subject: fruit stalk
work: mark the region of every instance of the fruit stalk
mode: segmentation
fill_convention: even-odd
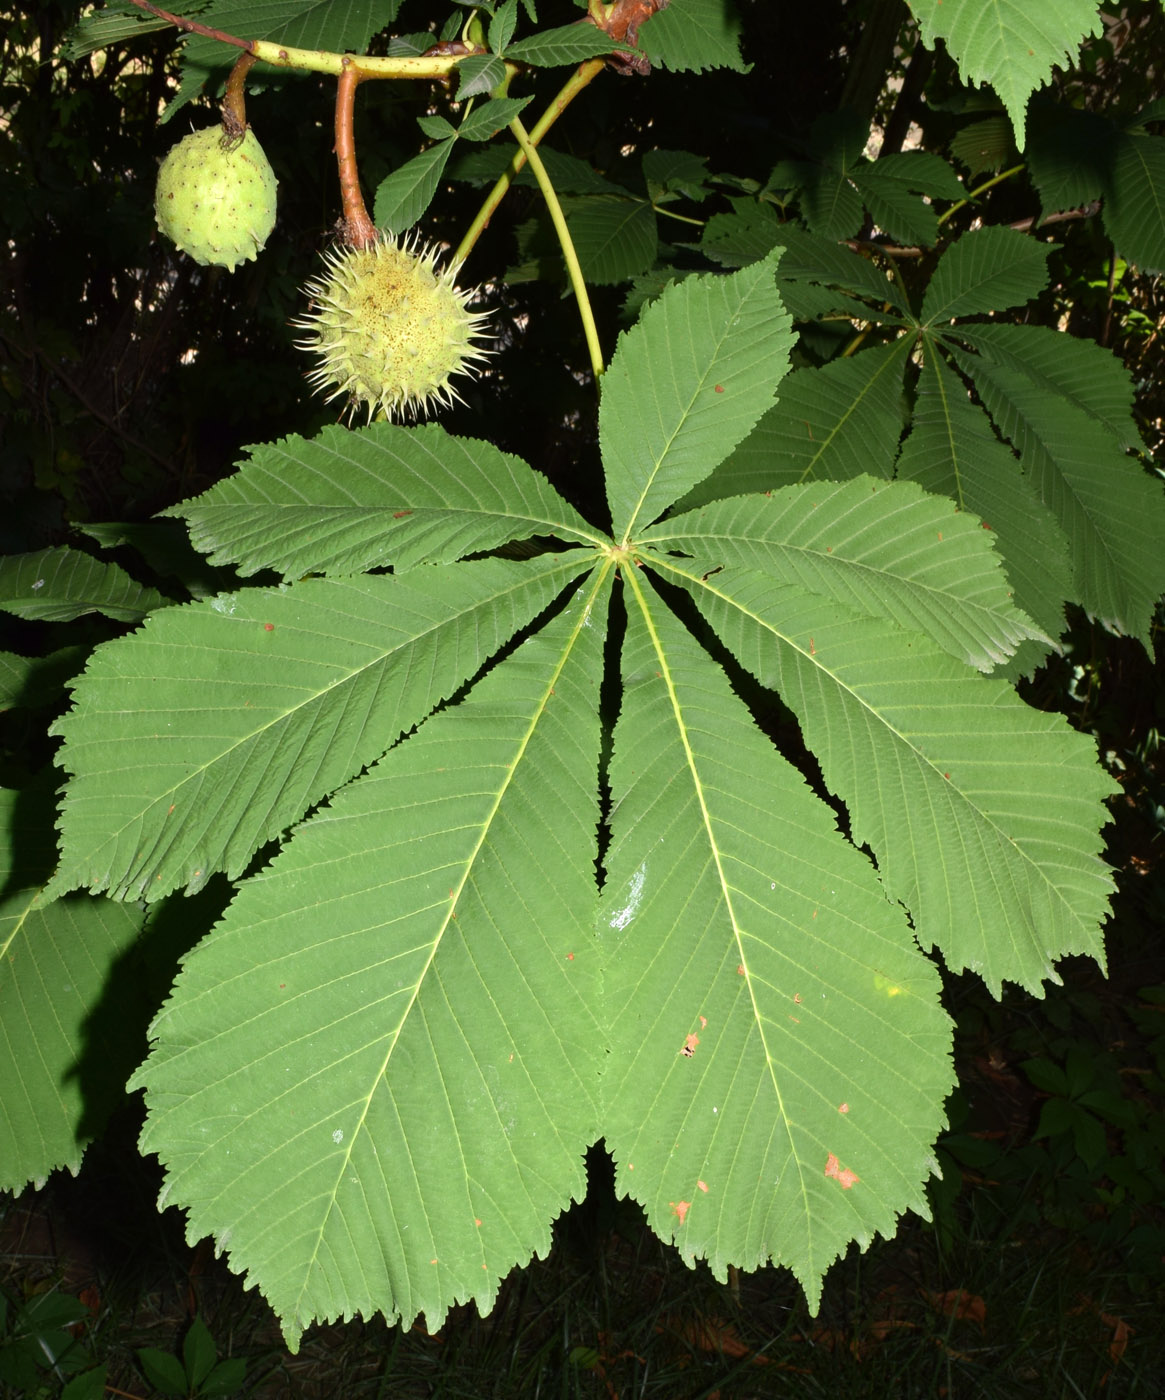
[[[343,211],[343,241],[351,247],[366,248],[377,241],[377,230],[367,211],[360,187],[354,135],[354,101],[356,88],[363,75],[348,58],[338,80],[335,111],[335,144]]]
[[[257,60],[251,52],[244,52],[238,58],[227,81],[221,110],[224,135],[232,142],[241,140],[247,129],[245,106],[245,85],[247,74]]]

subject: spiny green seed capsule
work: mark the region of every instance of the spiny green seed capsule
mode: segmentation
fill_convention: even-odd
[[[257,139],[249,129],[240,140],[227,140],[220,125],[187,136],[167,154],[159,170],[155,205],[158,228],[198,263],[234,269],[242,260],[254,260],[273,229],[276,215],[276,178]]]
[[[437,251],[410,238],[399,243],[387,234],[367,247],[325,252],[326,272],[304,288],[314,304],[308,315],[294,324],[311,333],[297,344],[318,356],[319,363],[308,377],[314,388],[332,399],[345,395],[350,417],[365,408],[369,422],[379,410],[388,418],[413,418],[437,405],[449,406],[460,397],[448,381],[458,373],[475,373],[475,363],[489,353],[472,344],[487,316],[466,309],[473,292],[459,290],[453,283],[460,264],[437,270]]]

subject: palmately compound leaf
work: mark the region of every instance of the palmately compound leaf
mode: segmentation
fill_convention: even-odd
[[[648,525],[697,482],[705,478],[755,425],[786,369],[794,338],[775,286],[775,254],[731,276],[696,276],[668,289],[621,338],[602,385],[599,431],[615,537],[625,539]]]
[[[704,615],[743,665],[795,712],[830,790],[847,804],[854,843],[871,847],[888,894],[906,907],[923,948],[939,947],[949,966],[977,971],[995,995],[1005,978],[1040,994],[1044,979],[1057,980],[1053,960],[1069,952],[1104,957],[1099,925],[1106,916],[1113,879],[1100,857],[1103,801],[1117,789],[1097,763],[1092,739],[1072,731],[1062,717],[1025,706],[1006,682],[978,676],[923,637],[883,619],[862,618],[833,599],[822,599],[754,570],[710,569],[708,560],[685,566],[660,560],[657,567],[686,584]]]
[[[760,570],[837,601],[866,616],[889,617],[906,629],[923,631],[945,652],[985,672],[1008,659],[1019,644],[1029,639],[1049,640],[1016,608],[996,551],[979,521],[952,508],[950,499],[926,494],[911,484],[862,477],[842,483],[823,482],[784,488],[759,498],[754,495],[733,498],[669,519],[643,534],[640,544]]]
[[[0,1190],[20,1191],[28,1182],[42,1183],[56,1167],[78,1171],[85,1148],[124,1097],[124,1082],[140,1055],[141,1026],[122,1008],[103,1002],[112,968],[130,950],[143,924],[142,911],[83,894],[52,902],[43,893],[56,856],[52,825],[53,798],[47,783],[20,792],[0,788],[0,1138]]]
[[[216,869],[239,875],[257,849],[303,816],[307,809],[379,756],[482,666],[517,630],[536,616],[593,557],[578,551],[521,563],[486,559],[397,576],[307,580],[282,589],[253,589],[158,613],[139,633],[98,649],[74,690],[74,708],[52,730],[66,739],[63,761],[73,775],[65,791],[60,823],[65,854],[53,886],[59,892],[80,885],[126,898],[156,899],[178,887],[196,891]]]
[[[586,1190],[583,1153],[599,1133],[595,1095],[603,1061],[599,953],[593,936],[598,818],[599,699],[606,609],[596,577],[557,618],[487,675],[460,704],[435,717],[315,815],[262,874],[247,880],[223,921],[187,960],[153,1031],[154,1049],[135,1082],[146,1089],[149,1118],[142,1144],[166,1165],[165,1199],[187,1207],[191,1240],[211,1234],[275,1307],[292,1348],[310,1320],[381,1312],[408,1325],[422,1311],[433,1329],[453,1302],[473,1299],[486,1312],[506,1271],[549,1249],[551,1219]]]
[[[792,1268],[815,1306],[824,1270],[849,1242],[891,1232],[907,1207],[928,1214],[922,1184],[936,1167],[931,1147],[942,1122],[941,1102],[953,1082],[950,1023],[940,1007],[937,970],[917,949],[901,911],[886,900],[870,865],[837,833],[834,815],[760,733],[724,676],[649,588],[631,576],[623,666],[624,709],[616,725],[611,769],[612,835],[600,921],[610,1048],[601,1082],[603,1132],[617,1163],[617,1189],[642,1202],[652,1227],[690,1261],[704,1256],[721,1279],[730,1263],[752,1269],[771,1259]]]
[[[568,542],[597,540],[598,534],[529,465],[485,442],[451,436],[438,423],[412,429],[381,422],[355,432],[336,427],[325,428],[314,440],[292,437],[254,449],[239,471],[201,496],[164,512],[186,519],[194,545],[217,563],[237,564],[244,575],[270,568],[296,578],[308,573],[345,574],[390,565],[398,572],[424,564],[446,562],[535,535],[556,536]]]
[[[1021,148],[1024,140],[1026,107],[1031,93],[1050,79],[1054,67],[1071,68],[1083,39],[1100,31],[1096,0],[910,0],[911,8],[920,25],[923,41],[931,48],[940,37],[959,66],[961,76],[968,84],[990,83],[1002,98]]]

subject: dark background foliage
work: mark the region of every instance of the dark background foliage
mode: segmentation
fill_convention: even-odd
[[[961,1070],[931,1228],[916,1222],[868,1260],[854,1254],[830,1279],[822,1322],[810,1324],[786,1279],[770,1269],[726,1292],[677,1267],[613,1198],[597,1153],[592,1197],[561,1226],[555,1257],[511,1281],[492,1320],[454,1317],[439,1343],[368,1326],[318,1329],[298,1373],[281,1353],[268,1316],[152,1207],[153,1167],[134,1158],[132,1108],[92,1152],[84,1174],[5,1208],[3,1289],[19,1299],[55,1279],[101,1289],[85,1342],[130,1369],[132,1330],[167,1348],[195,1308],[220,1315],[215,1336],[227,1347],[231,1309],[262,1394],[532,1394],[544,1380],[559,1394],[817,1394],[841,1384],[848,1394],[1097,1394],[1155,1394],[1165,1372],[1160,1345],[1165,1245],[1162,1096],[1165,1067],[1164,689],[1160,663],[1077,616],[1067,653],[1036,675],[1027,696],[1095,734],[1123,788],[1109,847],[1121,884],[1109,937],[1111,979],[1070,960],[1044,1002],[1013,992],[996,1005],[974,978],[949,979]],[[278,225],[263,256],[232,274],[195,265],[156,234],[151,206],[157,161],[182,133],[215,118],[210,92],[162,127],[157,118],[176,85],[180,42],[170,30],[69,63],[59,53],[85,5],[53,0],[5,10],[0,65],[0,552],[78,541],[69,522],[140,521],[227,475],[244,445],[317,429],[337,414],[307,391],[291,321],[339,212],[331,133],[333,84],[309,73],[253,81],[247,111],[280,180]],[[779,160],[800,158],[818,120],[846,105],[883,135],[885,153],[916,144],[950,157],[969,124],[992,114],[990,94],[964,89],[948,56],[920,49],[903,0],[738,1],[750,74],[602,76],[560,122],[550,143],[634,188],[641,153],[656,146],[705,156],[713,173],[763,180]],[[560,278],[505,282],[538,195],[515,187],[465,268],[496,312],[499,352],[445,425],[517,452],[583,501],[594,450],[594,396],[585,348]],[[1165,442],[1165,281],[1119,267],[1096,211],[1045,226],[1054,246],[1052,286],[1027,317],[1107,344],[1133,372],[1147,447]],[[1129,115],[1160,96],[1165,17],[1159,3],[1138,1],[1114,8],[1075,72],[1058,76],[1045,98],[1109,115]],[[416,114],[446,107],[448,93],[377,82],[360,90],[356,127],[366,190],[417,150]],[[1041,214],[1036,189],[1023,173],[999,183],[952,222],[1027,225]],[[0,716],[2,777],[12,783],[47,763],[43,716]],[[450,180],[425,219],[426,236],[454,244],[481,199],[477,188]],[[597,288],[595,306],[607,354],[627,319],[625,286]],[[6,623],[4,646],[31,656],[46,640],[37,625]],[[437,1391],[457,1352],[486,1368],[462,1390]],[[114,623],[82,619],[63,640],[81,645],[114,633]],[[925,255],[901,260],[907,284],[922,285],[933,263]],[[994,165],[964,172],[982,179],[1019,161],[1003,140]],[[986,1322],[948,1298],[956,1288],[985,1301]],[[562,81],[553,71],[529,80],[544,102]],[[638,1390],[661,1336],[654,1361],[665,1388]],[[573,6],[544,4],[545,20],[574,18]],[[726,1327],[748,1344],[733,1360]]]

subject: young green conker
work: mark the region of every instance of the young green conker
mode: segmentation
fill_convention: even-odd
[[[160,164],[155,203],[158,228],[198,263],[234,269],[241,261],[254,258],[263,247],[276,221],[276,178],[259,143],[250,129],[239,139],[226,138],[220,125],[190,134],[175,146]]]
[[[313,307],[296,325],[310,334],[298,344],[318,357],[317,367],[307,376],[315,389],[333,399],[345,396],[350,417],[364,409],[370,422],[378,410],[389,418],[413,418],[437,405],[448,406],[461,398],[449,383],[454,375],[475,372],[475,363],[488,353],[472,343],[487,316],[467,309],[472,294],[453,285],[459,265],[436,268],[437,251],[410,238],[400,242],[384,234],[367,247],[335,250],[325,253],[326,272],[305,286]]]

